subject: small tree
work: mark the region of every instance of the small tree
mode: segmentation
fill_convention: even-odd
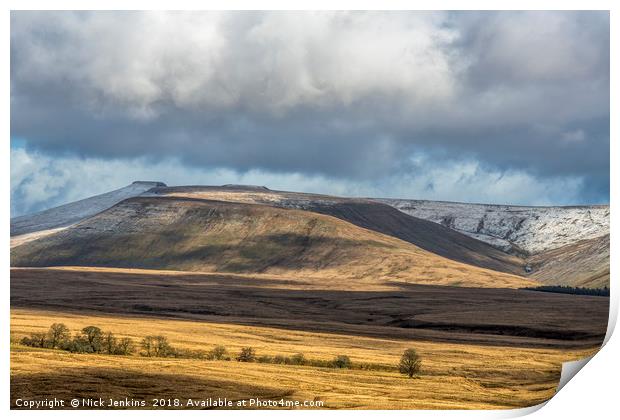
[[[161,357],[165,357],[173,355],[175,353],[174,349],[170,345],[166,337],[164,336],[155,336],[155,352],[156,356]]]
[[[142,347],[144,351],[144,355],[148,357],[151,357],[155,355],[155,351],[154,336],[146,336],[141,342],[141,347]]]
[[[102,343],[103,351],[104,351],[109,354],[115,354],[117,347],[117,340],[113,333],[112,332],[108,332],[103,335]]]
[[[135,346],[133,340],[130,338],[123,338],[119,340],[118,341],[115,351],[115,354],[122,355],[128,355],[132,354],[135,350]]]
[[[61,349],[69,351],[73,353],[92,353],[93,349],[85,336],[80,334],[75,334],[74,339],[65,341],[61,345]]]
[[[44,333],[35,333],[31,334],[32,343],[37,347],[42,347],[40,348],[48,347],[49,343],[47,339],[47,335]]]
[[[244,362],[251,362],[255,361],[256,357],[256,355],[255,350],[251,347],[246,347],[242,348],[239,354],[236,359],[237,361]]]
[[[347,369],[352,367],[352,363],[349,357],[345,355],[339,355],[333,360],[332,364],[337,368],[347,368]]]
[[[399,369],[400,373],[406,374],[411,378],[420,371],[421,365],[421,360],[415,349],[410,348],[405,350],[403,354],[399,363]]]
[[[88,352],[96,353],[100,353],[103,348],[103,333],[101,329],[95,326],[88,326],[82,329],[83,339],[88,345],[90,348]]]
[[[294,354],[290,359],[290,363],[294,365],[301,365],[305,364],[306,360],[304,355],[301,353],[296,353],[298,354]]]
[[[216,345],[209,353],[208,358],[212,360],[222,360],[226,357],[227,351],[225,347],[221,345]]]
[[[147,336],[142,340],[141,345],[144,350],[144,355],[148,357],[165,357],[170,356],[175,354],[174,349],[170,346],[166,337],[164,336]]]
[[[50,326],[47,335],[49,346],[52,348],[60,347],[62,344],[70,339],[70,331],[65,324],[61,323],[55,323]]]

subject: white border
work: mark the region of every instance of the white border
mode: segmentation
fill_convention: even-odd
[[[548,0],[462,1],[453,0],[417,1],[394,0],[385,2],[363,0],[351,1],[298,0],[293,2],[273,0],[254,1],[248,0],[210,1],[187,0],[85,1],[71,0],[47,1],[39,0],[3,1],[5,7],[0,22],[4,39],[0,46],[4,63],[2,70],[2,111],[0,117],[5,134],[4,139],[2,196],[5,200],[1,210],[3,249],[1,257],[3,268],[1,286],[3,291],[1,326],[0,332],[2,341],[1,381],[2,397],[0,401],[1,411],[13,418],[83,418],[86,414],[74,411],[28,411],[10,411],[9,390],[9,291],[9,238],[10,204],[6,198],[10,197],[9,141],[10,137],[10,74],[9,70],[10,40],[10,10],[56,10],[87,9],[116,10],[130,9],[193,10],[209,9],[216,10],[271,9],[280,10],[347,9],[366,10],[545,10],[611,10],[611,75],[618,74],[617,56],[618,36],[618,2],[601,0],[579,1],[566,0],[561,2]],[[606,345],[578,375],[577,379],[570,382],[540,410],[534,409],[503,411],[365,411],[358,412],[321,411],[320,416],[328,418],[358,416],[369,418],[382,417],[427,419],[436,417],[461,419],[466,418],[476,419],[516,417],[534,411],[530,418],[609,418],[618,412],[617,393],[620,346],[618,339],[610,336],[618,311],[617,280],[612,276],[611,319]],[[237,418],[250,415],[259,418],[282,418],[290,416],[290,412],[270,411],[244,411],[224,412],[186,412],[173,414],[199,418],[209,417],[222,418]],[[617,142],[611,141],[611,208],[619,194],[618,183],[613,181],[619,179]],[[615,275],[619,256],[612,252],[618,248],[615,208],[611,210],[611,272]],[[154,418],[168,418],[172,412],[158,411],[126,411],[113,414],[125,418],[147,417]],[[618,86],[612,75],[611,86],[611,138],[615,139],[618,129],[614,118],[618,95]],[[313,411],[302,411],[294,413],[301,418],[315,417],[319,412]],[[109,412],[88,412],[88,418],[101,418],[109,416]]]

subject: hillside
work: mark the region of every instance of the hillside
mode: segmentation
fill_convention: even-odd
[[[531,276],[545,284],[558,285],[558,279],[564,279],[564,285],[593,288],[610,287],[610,238],[609,234],[602,237],[582,241],[538,254],[529,259],[529,263],[532,270]]]
[[[215,186],[185,186],[169,187],[157,182],[135,182],[130,186],[105,194],[55,208],[33,215],[11,219],[11,248],[16,247],[61,231],[113,206],[126,198],[139,197],[216,201],[270,206],[274,208],[303,210],[334,217],[358,227],[403,240],[431,253],[459,262],[496,271],[528,277],[546,284],[588,287],[603,287],[609,285],[609,206],[537,207],[528,207],[406,200],[348,198],[325,195],[271,190],[262,186],[233,185]]]
[[[407,214],[443,225],[506,251],[519,254],[532,255],[573,244],[583,240],[598,238],[609,234],[609,205],[593,206],[537,207],[459,203],[421,200],[379,199],[379,201],[394,207]]]
[[[11,220],[11,237],[35,233],[40,233],[37,237],[41,237],[41,232],[52,230],[48,233],[52,233],[60,228],[65,227],[103,211],[128,198],[138,196],[152,188],[166,185],[160,182],[149,182],[137,181],[125,187],[106,193],[80,200],[32,214],[13,218]]]
[[[252,204],[223,202],[177,197],[136,197],[124,201],[103,212],[58,232],[11,249],[11,266],[91,266],[166,269],[190,271],[244,273],[266,273],[293,276],[300,279],[315,278],[330,282],[346,280],[371,284],[392,281],[429,284],[492,287],[524,287],[537,283],[520,277],[462,264],[439,256],[396,238],[359,227],[330,216],[304,211]]]
[[[415,245],[420,248],[449,259],[484,268],[519,275],[525,275],[525,262],[516,256],[510,255],[487,244],[440,225],[405,214],[387,205],[369,200],[345,198],[331,196],[269,190],[263,187],[227,186],[217,187],[189,186],[187,187],[160,187],[150,190],[148,194],[153,196],[184,197],[232,202],[262,204],[284,208],[301,209],[336,217],[360,227],[395,237]]]

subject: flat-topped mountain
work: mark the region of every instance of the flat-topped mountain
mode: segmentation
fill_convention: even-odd
[[[496,249],[489,245],[460,233],[434,223],[410,216],[387,205],[366,199],[345,198],[316,194],[276,191],[270,190],[242,189],[237,186],[233,188],[227,186],[217,187],[195,186],[191,187],[158,187],[149,191],[147,195],[163,197],[182,197],[264,205],[309,211],[333,216],[358,226],[398,238],[431,252],[453,260],[485,268],[519,275],[525,273],[525,263],[520,259]]]

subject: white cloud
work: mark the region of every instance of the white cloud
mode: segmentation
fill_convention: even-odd
[[[202,169],[185,167],[173,159],[156,163],[142,159],[120,160],[85,159],[74,157],[53,157],[23,149],[11,149],[11,208],[12,216],[30,213],[109,191],[127,185],[136,180],[162,181],[170,185],[207,185],[240,184],[263,185],[272,189],[332,194],[345,196],[424,199],[487,203],[543,205],[576,203],[583,185],[579,178],[564,178],[541,180],[522,171],[503,172],[484,168],[475,161],[458,161],[440,165],[423,156],[416,157],[413,171],[396,176],[392,176],[361,183],[350,180],[320,176],[309,176],[297,173],[276,173],[257,170],[241,173],[227,169]]]
[[[350,104],[373,94],[404,97],[410,103],[424,103],[444,100],[454,94],[457,65],[453,66],[446,48],[456,36],[456,32],[442,28],[440,15],[391,13],[265,13],[173,12],[115,13],[100,12],[92,14],[74,13],[13,14],[12,42],[17,46],[19,72],[13,74],[16,83],[68,82],[80,95],[80,100],[97,110],[121,107],[142,118],[154,118],[161,103],[187,109],[233,108],[241,106],[278,113],[299,105],[323,106],[333,104]]]

